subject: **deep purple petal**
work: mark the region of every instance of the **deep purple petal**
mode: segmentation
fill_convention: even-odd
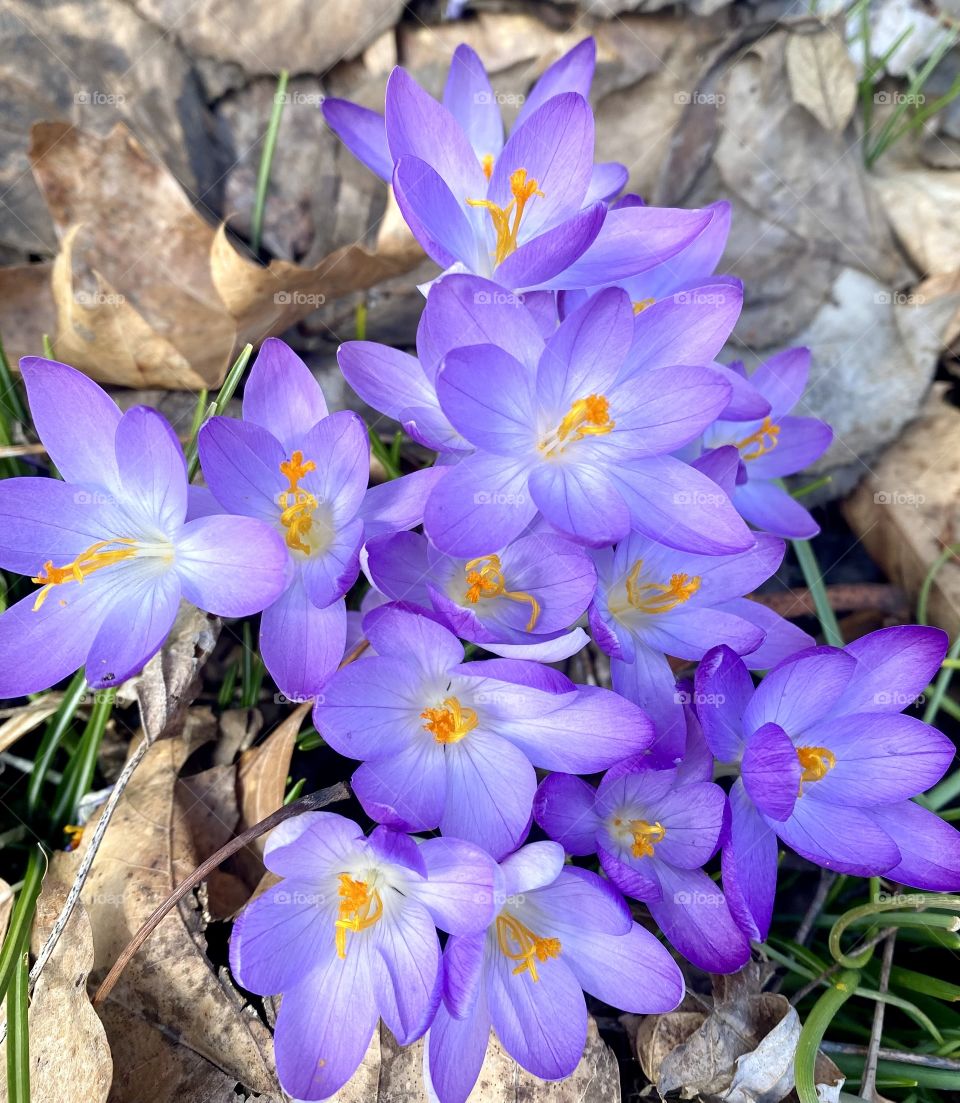
[[[431,165],[416,157],[404,156],[396,162],[393,177],[394,193],[403,216],[414,235],[431,258],[445,268],[461,260],[470,270],[478,270],[481,266],[480,241],[467,214],[443,178]]]
[[[566,851],[573,855],[586,855],[596,852],[596,837],[600,822],[594,808],[596,791],[579,777],[563,773],[554,773],[542,781],[537,791],[533,807],[534,817],[541,828],[552,838],[561,843]]]
[[[741,764],[741,776],[748,796],[762,813],[778,821],[786,820],[793,810],[799,792],[802,769],[795,746],[785,731],[775,723],[766,723],[747,739]]]
[[[765,940],[772,917],[777,878],[778,848],[776,835],[763,819],[745,793],[742,782],[737,780],[732,787],[729,798],[730,814],[730,833],[722,855],[722,873],[726,899],[737,922],[750,938]]]
[[[520,125],[551,97],[567,92],[577,92],[586,99],[589,93],[595,67],[596,49],[595,39],[591,36],[582,40],[549,66],[537,80],[524,101],[518,114],[516,125]]]
[[[836,872],[865,877],[885,873],[901,862],[900,852],[892,839],[866,811],[814,800],[805,794],[797,802],[788,820],[771,824],[781,839],[808,860]]]
[[[172,539],[185,520],[187,509],[187,470],[182,449],[168,422],[155,410],[142,406],[129,409],[122,417],[116,431],[115,445],[120,481],[124,491],[124,498],[121,507],[137,526],[152,532],[160,531]]]
[[[496,268],[495,274],[498,284],[519,289],[548,289],[565,286],[567,282],[566,273],[591,246],[600,232],[607,212],[604,204],[596,203],[583,209],[565,221],[525,241]]]
[[[731,762],[738,758],[742,748],[744,733],[742,722],[743,713],[754,692],[753,682],[741,658],[728,647],[717,647],[707,653],[696,671],[694,701],[705,739],[713,754],[722,762]]]
[[[230,512],[251,516],[270,523],[277,523],[281,512],[277,498],[289,484],[279,467],[288,457],[279,441],[265,429],[233,418],[213,417],[206,422],[199,434],[199,453],[205,481],[222,507]]]
[[[938,671],[946,653],[949,642],[947,635],[937,628],[914,625],[905,625],[881,629],[864,636],[847,645],[845,650],[858,661],[838,707],[843,713],[900,711],[915,702]]]
[[[957,892],[960,888],[960,831],[936,814],[909,800],[899,804],[871,809],[869,814],[896,843],[901,855],[900,863],[887,872],[892,881],[914,887],[939,892]]]

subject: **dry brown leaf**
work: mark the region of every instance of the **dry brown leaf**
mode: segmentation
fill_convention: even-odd
[[[68,1099],[92,1103],[102,1103],[107,1099],[112,1079],[111,1053],[103,1026],[90,1003],[86,983],[94,958],[90,920],[82,904],[78,903],[34,989],[29,1008],[29,1036],[31,1103],[61,1103]],[[67,888],[48,874],[38,901],[32,937],[32,952],[37,953],[48,937],[67,897]],[[6,1082],[0,1078],[0,1100],[7,1100]]]
[[[185,814],[185,797],[195,804],[199,793],[177,785],[180,770],[193,752],[216,735],[216,721],[209,709],[191,709],[178,733],[153,744],[134,774],[106,832],[83,893],[94,931],[95,961],[94,976],[99,981],[133,935],[161,901],[207,856],[191,833]],[[263,1093],[276,1092],[272,1048],[266,1026],[244,1005],[238,994],[218,977],[206,955],[202,918],[195,898],[189,897],[167,915],[130,963],[110,997],[114,1013],[104,1021],[123,1036],[117,1040],[122,1045],[132,1019],[156,1032],[175,1036],[179,1044],[246,1088]],[[76,853],[55,855],[54,866],[59,878],[71,879],[93,833],[89,829]],[[133,1070],[121,1064],[121,1051],[128,1060],[140,1063],[137,1049],[114,1050],[117,1080],[135,1085]]]
[[[476,1085],[465,1103],[621,1103],[619,1072],[616,1057],[600,1038],[595,1021],[590,1018],[585,1051],[578,1066],[568,1078],[553,1083],[541,1080],[520,1068],[506,1053],[492,1033]],[[429,1103],[423,1084],[423,1041],[401,1049],[387,1029],[382,1027],[375,1034],[362,1063],[348,1084],[331,1098],[331,1103]]]
[[[51,693],[45,695],[39,700],[21,708],[13,710],[13,714],[0,725],[0,752],[5,751],[25,735],[32,731],[52,715],[59,706],[62,695],[58,693]]]
[[[919,169],[899,172],[876,179],[875,186],[900,242],[918,269],[927,276],[955,275],[960,268],[960,219],[957,212],[960,207],[960,172],[951,172]]]
[[[829,28],[814,34],[792,34],[788,40],[785,55],[787,73],[794,102],[805,108],[829,131],[842,132],[853,117],[857,95],[857,74],[842,36]]]

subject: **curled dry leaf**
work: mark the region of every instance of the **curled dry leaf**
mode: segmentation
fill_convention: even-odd
[[[110,1049],[104,1028],[90,1003],[86,982],[94,960],[93,941],[90,920],[84,907],[77,905],[35,987],[29,1009],[29,1042],[31,1103],[58,1103],[70,1099],[92,1103],[104,1103],[110,1091],[113,1068]],[[38,900],[31,947],[36,954],[47,939],[67,897],[67,888],[48,873]],[[6,1083],[0,1078],[0,1100],[8,1099]]]
[[[25,706],[9,710],[13,713],[0,725],[0,752],[5,751],[22,737],[35,729],[52,715],[58,708],[62,695],[58,693],[47,693],[41,698]]]
[[[226,978],[219,978],[207,956],[202,915],[195,897],[190,896],[168,914],[127,967],[102,1011],[115,1061],[114,1103],[132,1103],[143,1100],[143,1065],[164,1072],[170,1080],[156,1083],[152,1103],[188,1098],[230,1098],[226,1094],[186,1095],[184,1084],[241,1084],[249,1090],[270,1094],[277,1091],[269,1033],[261,1021],[248,1009]],[[182,766],[199,747],[216,737],[216,721],[208,709],[193,709],[175,734],[156,742],[147,753],[117,807],[83,891],[93,930],[95,957],[93,975],[98,982],[140,926],[177,885],[206,857],[215,841],[209,823],[217,814],[220,788],[199,783],[179,784]],[[92,836],[92,824],[76,852],[56,854],[53,865],[57,876],[70,882]],[[206,803],[205,816],[199,816],[198,803]]]
[[[852,117],[857,100],[857,78],[855,66],[850,58],[842,32],[828,28],[813,34],[792,34],[788,40],[785,55],[787,73],[794,102],[807,109],[827,130],[839,133],[844,130]]]

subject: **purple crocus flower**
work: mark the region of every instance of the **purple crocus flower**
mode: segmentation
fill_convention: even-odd
[[[586,610],[596,587],[596,570],[584,549],[553,533],[531,532],[502,549],[466,561],[440,553],[423,535],[406,532],[375,538],[366,546],[368,574],[377,588],[393,600],[440,619],[460,638],[482,645],[486,650],[512,657],[556,662],[580,650],[588,640],[582,629],[569,630]]]
[[[677,551],[639,534],[633,534],[615,547],[591,552],[599,575],[596,595],[589,611],[593,638],[610,657],[614,689],[642,707],[653,719],[658,736],[653,750],[660,765],[673,765],[682,753],[685,730],[682,706],[667,656],[692,661],[701,659],[708,649],[723,643],[745,657],[750,669],[767,669],[814,642],[810,636],[777,614],[745,596],[774,574],[782,560],[786,546],[778,538],[760,534],[754,547],[740,554],[707,556]]]
[[[730,791],[730,830],[723,852],[724,883],[731,908],[746,932],[762,941],[770,924],[775,888],[778,838],[809,860],[829,869],[857,876],[885,875],[904,884],[939,890],[960,887],[960,833],[909,799],[937,782],[954,759],[955,747],[944,734],[914,718],[899,713],[925,689],[946,653],[947,637],[937,629],[906,625],[876,631],[841,649],[820,647],[800,653],[773,669],[755,690],[744,662],[726,646],[709,651],[697,671],[695,699],[706,739],[717,760],[738,765],[740,775]]]
[[[353,789],[369,816],[402,829],[421,830],[439,827],[443,833],[479,843],[497,858],[515,847],[528,829],[536,783],[534,767],[591,773],[641,752],[651,743],[651,724],[639,708],[608,690],[575,684],[553,669],[513,658],[464,663],[463,647],[455,636],[437,622],[391,606],[368,615],[363,628],[377,656],[339,670],[326,684],[314,710],[314,722],[328,744],[339,753],[364,762],[353,776]]]
[[[436,381],[443,414],[476,450],[448,469],[428,498],[424,516],[426,532],[441,551],[471,557],[511,543],[539,513],[558,530],[582,543],[600,547],[622,540],[632,528],[679,548],[706,554],[724,554],[748,549],[754,540],[716,482],[669,454],[698,436],[730,402],[731,386],[707,367],[691,366],[698,348],[710,348],[719,330],[732,325],[739,307],[739,298],[706,336],[669,325],[671,313],[678,322],[683,310],[667,302],[635,318],[627,294],[615,288],[602,291],[566,318],[533,360],[534,344],[523,360],[494,342],[449,351]]]
[[[469,45],[462,44],[454,51],[442,98],[443,105],[461,127],[471,146],[481,168],[490,170],[504,144],[504,126],[499,100],[480,57]],[[394,160],[390,150],[384,116],[352,102],[330,97],[324,101],[322,108],[327,123],[361,162],[388,183],[392,180]],[[515,125],[519,126],[549,99],[558,94],[572,92],[587,98],[594,73],[596,46],[594,38],[586,38],[550,66],[536,82],[522,103]],[[622,190],[627,180],[627,169],[616,162],[594,165],[588,200],[608,199]]]
[[[30,576],[41,588],[0,615],[0,697],[10,698],[44,690],[84,665],[90,686],[112,687],[138,671],[161,646],[173,624],[181,598],[218,616],[246,616],[273,602],[284,586],[283,544],[269,527],[244,517],[203,517],[187,522],[188,479],[183,452],[169,424],[154,410],[138,406],[123,414],[109,396],[87,376],[64,364],[29,356],[20,362],[35,427],[63,480],[27,476],[0,481],[0,567]]]
[[[629,762],[606,773],[597,789],[571,774],[552,774],[541,783],[534,802],[535,821],[571,855],[598,855],[606,875],[623,893],[643,901],[672,945],[694,964],[711,973],[735,972],[750,956],[749,942],[731,914],[723,893],[702,868],[718,849],[727,798],[721,788],[710,781],[684,781],[676,769],[658,770]]]
[[[483,933],[451,936],[444,951],[443,998],[428,1036],[426,1070],[440,1103],[464,1103],[478,1078],[492,1025],[503,1048],[525,1069],[544,1080],[560,1080],[572,1072],[582,1056],[588,1030],[584,991],[619,1009],[642,1014],[663,1013],[676,1007],[684,995],[683,977],[669,953],[651,933],[633,922],[625,902],[610,883],[587,871],[564,866],[564,849],[553,842],[536,842],[514,852],[499,865],[498,914]]]
[[[313,697],[342,658],[346,633],[345,593],[358,577],[360,548],[366,537],[419,524],[426,493],[439,474],[436,470],[420,472],[368,490],[369,442],[361,419],[351,411],[328,414],[321,388],[305,364],[281,340],[265,341],[247,380],[243,401],[243,420],[214,417],[200,431],[199,448],[205,478],[218,503],[228,512],[257,518],[281,533],[289,581],[279,598],[263,611],[259,645],[267,669],[287,698],[303,700]]]
[[[809,372],[810,352],[805,348],[791,348],[769,359],[749,377],[749,384],[770,404],[770,413],[761,419],[749,422],[720,420],[706,432],[704,442],[707,449],[730,444],[737,447],[742,460],[733,497],[734,504],[742,516],[757,528],[788,538],[807,539],[819,533],[819,528],[808,511],[778,483],[780,478],[800,472],[825,453],[833,439],[832,429],[820,419],[794,416],[791,412],[803,396]],[[731,366],[746,378],[742,363]]]
[[[300,1100],[318,1100],[332,1095],[353,1075],[366,1051],[380,1017],[403,1046],[426,1032],[440,998],[441,957],[436,928],[464,938],[485,929],[494,914],[495,863],[476,846],[446,837],[419,842],[381,825],[367,839],[355,822],[331,813],[316,812],[285,820],[267,838],[264,859],[268,869],[284,878],[250,904],[234,925],[230,946],[230,968],[245,988],[263,995],[283,994],[275,1032],[275,1052],[280,1082],[287,1093]]]

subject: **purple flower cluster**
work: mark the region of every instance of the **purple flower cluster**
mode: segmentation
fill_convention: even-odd
[[[11,479],[0,483],[0,567],[32,576],[40,589],[0,616],[0,696],[43,690],[84,664],[91,685],[112,685],[138,670],[165,640],[181,599],[224,617],[261,613],[260,652],[278,687],[291,699],[315,699],[314,723],[331,749],[357,763],[351,786],[374,829],[322,812],[288,820],[268,838],[265,861],[282,880],[248,907],[233,929],[231,968],[248,990],[283,997],[275,1037],[282,1086],[298,1100],[330,1097],[353,1075],[381,1018],[402,1045],[427,1035],[425,1073],[441,1103],[463,1103],[477,1079],[491,1027],[510,1056],[542,1079],[564,1078],[578,1065],[587,1031],[585,993],[626,1012],[667,1012],[681,1001],[684,980],[672,952],[713,973],[739,970],[770,925],[780,844],[826,868],[935,890],[960,888],[960,833],[912,800],[947,770],[955,748],[936,730],[902,713],[944,660],[945,635],[927,627],[886,628],[840,649],[825,647],[748,595],[778,570],[788,539],[814,536],[816,524],[779,481],[819,459],[832,440],[828,426],[798,414],[810,363],[806,349],[786,350],[752,372],[716,362],[741,312],[742,285],[715,272],[729,229],[729,207],[664,211],[624,195],[625,168],[595,163],[589,93],[595,47],[587,39],[545,72],[507,137],[486,71],[469,47],[456,50],[441,105],[400,69],[389,80],[384,117],[340,100],[323,104],[329,125],[393,190],[411,230],[444,272],[428,286],[414,354],[360,340],[340,347],[340,368],[357,395],[437,456],[434,465],[370,488],[368,430],[353,412],[330,413],[311,371],[281,341],[266,341],[245,385],[242,418],[215,417],[201,428],[198,447],[207,489],[189,488],[181,445],[155,410],[120,411],[96,385],[66,366],[29,358],[21,364],[36,426],[62,479]],[[612,689],[576,684],[553,666],[592,641],[610,662]],[[345,600],[362,574],[369,584],[358,633]],[[669,947],[636,921],[628,899],[641,901]],[[693,683],[676,683],[677,661],[699,664]],[[362,635],[367,650],[344,666],[344,651]],[[704,869],[719,854],[722,882]]]

